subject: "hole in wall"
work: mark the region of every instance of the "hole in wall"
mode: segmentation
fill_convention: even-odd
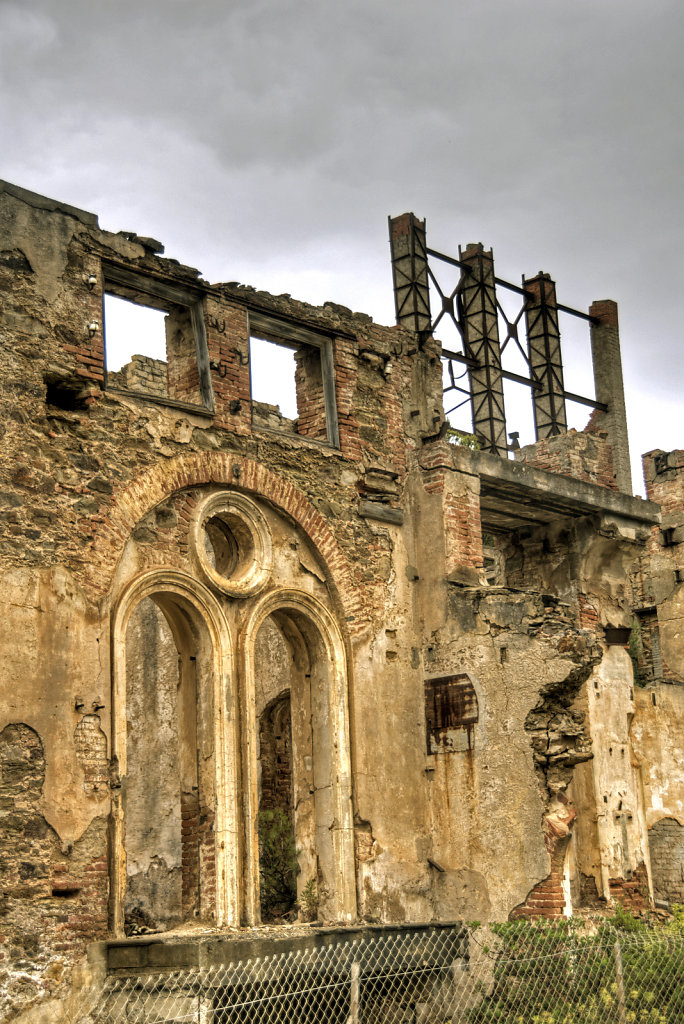
[[[226,512],[209,517],[204,524],[206,553],[210,564],[225,579],[238,579],[244,576],[251,566],[254,556],[254,538],[244,523],[238,516]]]
[[[84,393],[83,382],[71,383],[65,380],[46,379],[46,396],[45,401],[47,406],[66,411],[81,411],[87,408]]]

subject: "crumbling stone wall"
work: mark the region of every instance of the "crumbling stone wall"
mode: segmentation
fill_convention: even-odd
[[[167,363],[163,360],[156,359],[135,353],[129,362],[116,371],[108,371],[107,383],[109,387],[118,387],[130,389],[157,396],[168,397],[169,393],[167,378]]]
[[[0,904],[0,1014],[9,1018],[60,992],[70,981],[70,968],[84,953],[89,942],[107,935],[108,870],[105,852],[106,819],[95,819],[77,843],[63,843],[40,811],[45,774],[45,751],[39,735],[24,723],[11,723],[0,732],[0,869],[3,877]]]
[[[662,818],[649,829],[650,854],[655,897],[668,903],[684,903],[684,826],[674,818]]]
[[[254,827],[260,800],[283,799],[290,778],[300,886],[315,883],[321,920],[401,922],[459,918],[504,919],[517,908],[529,914],[567,911],[566,857],[576,827],[596,813],[596,794],[574,784],[606,737],[584,697],[606,655],[605,627],[629,621],[625,567],[642,543],[643,522],[655,522],[657,511],[614,491],[606,475],[607,448],[599,435],[569,442],[564,464],[586,481],[579,497],[568,478],[523,464],[493,512],[491,492],[505,461],[449,444],[444,437],[439,341],[399,327],[386,327],[331,302],[319,308],[236,284],[210,285],[193,269],[163,258],[153,240],[101,230],[95,216],[1,185],[3,323],[0,350],[0,388],[5,409],[0,490],[3,590],[0,596],[0,643],[8,658],[8,683],[0,695],[0,727],[32,729],[26,750],[43,750],[45,779],[17,833],[42,821],[40,857],[79,894],[49,897],[58,907],[73,899],[75,912],[56,922],[27,959],[35,985],[11,1005],[26,1006],[45,991],[56,959],[61,970],[52,992],[60,1000],[87,942],[124,926],[122,907],[132,912],[137,877],[143,906],[165,905],[139,927],[187,925],[197,910],[205,927],[250,926],[258,921],[258,839]],[[108,288],[137,290],[141,280],[169,298],[168,394],[130,395],[104,386],[102,332],[89,330]],[[249,340],[254,325],[297,350],[298,422],[251,402]],[[24,932],[37,933],[48,882],[27,883],[10,857],[6,922],[10,951]],[[291,712],[291,757],[282,743],[276,768],[263,713],[288,693]],[[464,697],[431,746],[428,692]],[[500,562],[495,585],[484,574],[483,520]],[[154,602],[153,651],[135,635],[146,601]],[[587,827],[578,870],[589,873],[599,838]],[[144,775],[156,765],[174,785],[144,794]],[[615,707],[626,712],[630,663],[624,654]],[[618,881],[639,865],[617,855],[608,874]],[[339,447],[322,399],[334,391]],[[194,714],[194,773],[182,753]],[[508,515],[527,521],[539,503],[544,515],[530,526],[510,525]],[[317,343],[330,346],[329,377]],[[11,985],[22,970],[11,952]]]
[[[617,490],[612,449],[606,434],[595,427],[592,422],[590,429],[581,432],[571,429],[566,433],[551,436],[517,449],[514,453],[516,459],[530,464],[542,469]]]
[[[684,679],[683,663],[684,649],[681,630],[684,613],[684,452],[677,450],[668,453],[658,449],[643,456],[644,476],[649,498],[659,503],[662,509],[661,525],[653,529],[648,545],[633,576],[636,615],[635,646],[643,682],[661,682],[682,683]]]

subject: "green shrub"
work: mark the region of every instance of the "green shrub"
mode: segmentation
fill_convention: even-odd
[[[260,811],[258,817],[260,886],[261,917],[263,921],[281,919],[294,909],[297,897],[296,879],[298,866],[292,823],[288,815],[280,809]]]
[[[628,911],[618,906],[613,917],[596,926],[581,919],[565,919],[554,923],[518,921],[488,926],[500,941],[495,950],[482,949],[492,960],[493,983],[487,995],[463,1017],[470,1024],[656,1024],[682,1024],[684,1018],[684,907],[676,908],[673,920],[664,926],[653,926],[636,918]]]

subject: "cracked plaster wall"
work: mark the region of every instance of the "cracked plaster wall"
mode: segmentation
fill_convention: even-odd
[[[556,838],[568,839],[574,815],[590,820],[597,807],[589,785],[569,810],[574,778],[595,778],[587,760],[606,739],[605,725],[584,697],[595,676],[611,689],[615,737],[628,737],[628,666],[622,651],[602,658],[602,624],[621,624],[629,614],[624,568],[641,541],[634,524],[574,518],[499,544],[500,586],[485,585],[480,516],[480,480],[465,450],[455,463],[452,446],[438,436],[443,421],[439,345],[329,303],[319,309],[239,285],[208,286],[193,270],[160,258],[145,240],[99,230],[93,217],[0,191],[0,214],[12,257],[0,262],[0,284],[5,298],[0,373],[5,408],[0,495],[3,578],[0,641],[9,675],[0,695],[0,727],[18,721],[35,731],[45,752],[45,781],[36,808],[71,877],[83,872],[113,856],[104,836],[111,795],[94,786],[87,765],[102,765],[104,736],[111,760],[110,625],[122,595],[147,571],[181,572],[211,590],[230,639],[226,711],[241,728],[286,687],[293,695],[293,761],[305,882],[315,863],[326,884],[342,878],[343,822],[331,796],[343,773],[352,790],[358,909],[363,920],[393,922],[459,918],[504,919],[553,874]],[[101,316],[102,259],[198,291],[203,307],[215,413],[168,406],[103,390],[101,339],[88,337],[87,323]],[[201,502],[220,491],[252,497],[272,535],[273,565],[264,595],[288,588],[326,612],[339,635],[338,665],[303,609],[266,624],[256,640],[255,707],[245,705],[243,644],[257,597],[231,598],[207,581],[192,546],[191,523]],[[248,314],[253,309],[332,337],[340,449],[253,423],[249,399]],[[478,698],[479,726],[450,752],[427,754],[425,680],[468,675]],[[68,976],[88,940],[102,935],[109,899],[106,871],[92,898],[95,920],[82,922],[74,947],[62,950],[56,998],[70,991]],[[240,846],[246,876],[255,866],[244,816],[249,794],[243,771],[233,834],[222,839]],[[332,768],[332,737],[344,734],[346,706],[324,707],[343,654],[346,673],[341,693],[348,704],[350,741]],[[633,785],[627,769],[616,774],[602,752],[599,786]],[[79,722],[99,717],[92,757],[84,759]],[[107,769],[115,804],[122,780],[112,760]],[[17,907],[35,922],[35,906],[28,895]],[[333,898],[320,909],[324,921],[338,912]],[[320,810],[311,809],[311,786],[320,793]],[[241,751],[257,740],[240,732]],[[642,848],[631,839],[629,865]],[[83,282],[92,273],[98,282],[91,292]],[[310,705],[304,681],[312,666]],[[45,964],[34,961],[37,978],[45,977]],[[607,867],[620,871],[617,852]],[[229,798],[220,787],[212,799]]]

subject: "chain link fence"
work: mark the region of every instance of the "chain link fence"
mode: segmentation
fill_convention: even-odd
[[[684,1024],[684,936],[655,931],[622,934],[603,926],[595,935],[577,934],[566,928],[535,928],[520,924],[468,930],[459,926],[364,930],[321,937],[282,952],[208,966],[153,975],[109,976],[96,1010],[89,1015],[94,1024],[297,1024],[647,1024]]]

